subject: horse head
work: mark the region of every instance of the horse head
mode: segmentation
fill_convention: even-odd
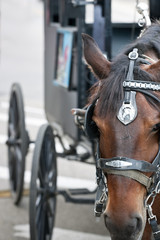
[[[112,240],[136,240],[142,238],[146,240],[151,238],[151,230],[145,229],[146,223],[146,200],[151,190],[149,180],[153,178],[157,172],[159,161],[159,153],[160,105],[159,94],[160,86],[160,24],[156,23],[150,27],[131,45],[121,54],[111,62],[106,59],[95,42],[90,36],[83,34],[84,50],[84,56],[88,65],[98,80],[92,88],[89,104],[94,103],[94,107],[92,119],[96,125],[99,136],[98,140],[99,144],[99,151],[98,166],[102,169],[105,176],[108,189],[108,198],[104,214],[105,223],[110,233]],[[154,206],[157,204],[155,200]],[[146,179],[145,183],[142,182]]]

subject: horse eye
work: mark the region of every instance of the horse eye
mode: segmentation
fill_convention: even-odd
[[[152,131],[159,131],[160,129],[160,123],[156,124],[153,128]]]

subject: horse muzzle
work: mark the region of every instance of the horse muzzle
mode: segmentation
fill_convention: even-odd
[[[137,214],[131,217],[128,217],[128,219],[121,218],[121,220],[120,222],[116,221],[116,222],[106,214],[104,215],[105,223],[105,224],[108,229],[110,233],[111,237],[112,240],[137,240],[141,239],[142,234],[143,230],[143,221],[141,216]]]

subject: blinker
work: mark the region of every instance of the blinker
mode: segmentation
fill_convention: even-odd
[[[84,130],[87,136],[90,140],[93,140],[99,138],[99,133],[96,123],[92,120],[93,116],[94,109],[97,101],[99,99],[97,98],[91,103],[93,104],[89,105],[86,111],[85,116],[84,126]]]

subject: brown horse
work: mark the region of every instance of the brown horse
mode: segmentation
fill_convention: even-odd
[[[153,189],[153,180],[151,189],[144,185],[142,178],[153,179],[156,174],[157,189],[159,186],[159,170],[158,165],[160,161],[159,156],[160,105],[160,46],[160,22],[157,21],[144,31],[138,39],[134,43],[129,46],[111,62],[106,59],[93,39],[86,34],[83,34],[84,50],[84,56],[89,67],[98,79],[97,83],[91,88],[91,95],[89,99],[89,104],[95,102],[92,120],[96,123],[99,134],[99,146],[100,156],[98,160],[100,167],[105,175],[108,188],[108,199],[104,214],[105,223],[110,233],[112,240],[136,240],[140,239],[147,240],[151,239],[152,235],[152,230],[147,220],[146,204],[146,198],[156,192]],[[160,197],[158,193],[153,204],[153,212],[157,217],[157,222],[160,223]],[[156,169],[151,169],[153,160],[156,164]],[[127,108],[125,104],[130,104],[131,108]],[[128,57],[129,53],[133,54],[132,57]],[[155,240],[158,235],[155,232]],[[151,84],[151,88],[147,83]]]

